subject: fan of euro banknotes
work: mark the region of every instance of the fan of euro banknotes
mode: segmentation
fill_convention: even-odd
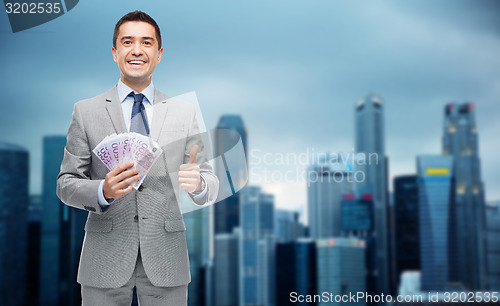
[[[130,161],[134,161],[134,166],[142,177],[139,180],[132,183],[133,188],[138,189],[142,183],[152,166],[161,154],[163,151],[156,141],[146,136],[133,132],[128,133],[112,134],[104,138],[93,150],[94,153],[106,166],[110,170],[123,163]]]

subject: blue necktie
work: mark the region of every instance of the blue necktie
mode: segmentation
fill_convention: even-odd
[[[130,132],[135,132],[147,136],[149,135],[149,129],[147,116],[143,102],[144,95],[140,93],[135,95],[133,91],[128,95],[134,98],[134,104],[132,110]]]

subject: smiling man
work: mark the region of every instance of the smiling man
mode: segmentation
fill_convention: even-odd
[[[108,91],[93,98],[77,102],[74,106],[73,117],[69,127],[63,161],[57,183],[57,193],[62,202],[71,206],[89,211],[77,280],[82,286],[82,305],[131,305],[134,286],[141,305],[187,305],[187,286],[190,281],[189,265],[185,234],[185,227],[176,194],[179,188],[185,189],[193,203],[200,205],[209,205],[217,199],[218,181],[205,157],[205,151],[192,105],[171,99],[153,86],[152,75],[157,65],[161,60],[163,51],[160,30],[156,22],[148,15],[139,11],[134,11],[122,17],[115,26],[112,53],[121,73],[119,82]],[[109,134],[135,132],[151,137],[162,146],[163,152],[137,191],[130,184],[141,178],[132,162],[121,164],[111,171],[92,153],[92,149]],[[177,169],[173,176],[169,169]]]

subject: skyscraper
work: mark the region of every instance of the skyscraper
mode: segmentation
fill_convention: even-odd
[[[28,234],[27,241],[28,245],[27,250],[27,294],[26,293],[27,304],[35,306],[38,305],[39,299],[40,260],[40,250],[41,228],[42,202],[42,195],[32,195],[30,198],[30,204],[28,208]]]
[[[369,193],[362,193],[359,197],[354,193],[346,193],[342,195],[341,208],[341,227],[343,235],[352,236],[359,238],[365,239],[373,234],[373,196]]]
[[[399,284],[402,272],[412,270],[420,270],[420,253],[419,224],[419,201],[418,194],[419,190],[416,175],[399,176],[394,178],[394,195],[395,217],[395,229],[396,275]]]
[[[48,136],[43,138],[43,160],[42,201],[43,205],[42,216],[42,228],[40,262],[40,305],[61,305],[61,297],[64,295],[66,303],[69,298],[69,270],[70,266],[66,263],[69,258],[61,258],[61,255],[69,256],[68,252],[61,253],[67,248],[62,249],[61,239],[62,221],[64,218],[69,219],[69,208],[62,203],[56,195],[57,177],[59,173],[66,143],[66,137],[62,136]],[[76,283],[76,278],[72,280]],[[68,229],[67,225],[63,228]],[[64,265],[61,261],[65,261]]]
[[[211,227],[210,220],[211,215],[210,211],[212,207],[205,207],[205,208],[192,211],[185,213],[183,217],[186,227],[186,240],[188,245],[190,266],[191,278],[191,282],[188,288],[188,292],[189,298],[187,303],[191,306],[196,306],[211,305],[211,297],[206,295],[211,293],[213,283],[211,277],[211,272],[212,262],[210,246]],[[186,192],[181,195],[187,197]],[[187,199],[183,201],[189,201]]]
[[[280,243],[295,241],[300,237],[305,237],[305,229],[303,224],[299,222],[299,213],[294,211],[285,210],[279,209],[275,209],[275,217],[274,224],[276,241]]]
[[[222,233],[232,233],[234,227],[239,226],[239,197],[235,193],[240,189],[234,187],[234,183],[230,178],[228,187],[224,185],[225,180],[221,179],[221,188],[231,188],[226,192],[220,192],[217,203],[214,207],[215,212],[214,216],[215,234]],[[247,147],[247,130],[240,115],[224,115],[220,117],[216,130],[217,129],[214,139],[215,143],[215,156],[219,156],[230,150],[232,146],[236,143],[238,134],[241,138],[246,157]],[[217,177],[222,178],[231,177],[226,160],[226,165],[222,164],[216,163],[215,170]],[[219,132],[217,130],[233,130],[238,132],[234,134]],[[228,193],[233,195],[223,199]]]
[[[350,168],[343,163],[339,162],[338,154],[327,154],[321,154],[314,158],[308,168],[307,173],[308,219],[310,237],[313,239],[335,237],[340,236],[341,228],[341,213],[340,209],[342,196],[343,193],[347,193],[352,191],[352,181]]]
[[[81,286],[76,282],[81,250],[85,234],[84,228],[88,215],[87,211],[64,205],[62,208],[62,213],[60,223],[60,231],[59,235],[60,239],[60,259],[59,263],[60,267],[60,295],[59,299],[61,305],[81,305]]]
[[[275,283],[274,274],[275,243],[274,232],[274,197],[268,194],[262,193],[260,188],[255,186],[248,186],[240,192],[240,219],[239,260],[240,264],[239,271],[240,298],[239,306],[254,305],[270,306],[274,304]]]
[[[388,214],[386,197],[387,191],[386,181],[387,175],[387,168],[385,156],[384,118],[383,103],[381,98],[373,94],[369,95],[357,102],[355,110],[355,150],[364,162],[356,161],[356,171],[363,171],[365,178],[362,182],[357,182],[355,187],[358,191],[372,193],[374,202],[375,239],[375,245],[377,257],[377,277],[378,291],[381,293],[389,293],[389,272],[388,235],[388,225],[387,218]]]
[[[247,144],[247,130],[240,115],[221,115],[213,137],[214,143],[214,154],[215,158],[214,170],[220,182],[219,190],[219,194],[215,205],[211,206],[207,209],[203,209],[205,215],[204,219],[206,224],[209,224],[209,228],[204,228],[205,232],[210,233],[209,238],[204,240],[209,243],[208,249],[212,249],[209,253],[209,257],[206,262],[214,269],[206,291],[215,293],[215,300],[221,300],[216,296],[222,287],[214,280],[228,274],[221,273],[227,265],[232,266],[239,263],[237,258],[231,257],[233,253],[231,248],[225,247],[221,241],[215,242],[215,236],[222,234],[232,235],[234,230],[240,225],[240,204],[239,190],[243,187],[245,182],[239,181],[244,177],[246,178],[247,168],[246,158]],[[217,263],[221,263],[225,260],[227,261],[224,267],[216,267]],[[241,147],[237,144],[241,141]],[[239,294],[236,290],[233,294]],[[223,249],[218,249],[219,245]],[[229,301],[224,298],[224,302]]]
[[[284,243],[278,243],[276,247],[276,306],[291,305],[290,298],[291,292],[295,292],[300,295],[312,295],[317,294],[317,263],[316,246],[315,242],[309,238],[301,238],[297,240]],[[296,305],[311,305],[311,303],[303,302],[297,302]]]
[[[28,226],[27,217],[29,201],[28,191],[29,171],[29,155],[28,151],[21,147],[5,143],[0,143],[0,304],[5,306],[24,305],[26,292],[27,236],[27,230]]]
[[[220,252],[214,253],[215,281],[215,306],[234,306],[238,305],[239,299],[239,277],[238,273],[239,263],[239,255],[238,251],[239,243],[239,229],[235,228],[233,234],[221,233],[215,235],[215,248]]]
[[[456,256],[457,239],[455,223],[455,207],[454,199],[455,191],[453,161],[453,156],[431,155],[417,156],[419,199],[419,218],[421,279],[422,289],[430,291],[447,291],[457,280],[458,270]]]
[[[318,293],[327,292],[331,292],[337,295],[345,295],[351,293],[355,295],[359,292],[366,292],[365,287],[365,274],[366,272],[364,264],[365,260],[365,241],[354,238],[331,238],[329,239],[320,239],[316,241],[317,253],[317,279]],[[317,305],[366,305],[365,301],[358,301],[358,303],[350,302],[326,302],[322,301]]]
[[[373,196],[369,193],[364,193],[357,195],[354,193],[345,193],[341,203],[341,210],[342,214],[341,218],[342,230],[342,237],[355,238],[365,241],[365,260],[364,265],[366,273],[365,280],[366,291],[370,294],[373,295],[379,294],[377,286],[376,277],[377,266],[374,231],[373,213],[374,209]]]
[[[500,201],[495,202],[497,203],[492,203],[486,207],[487,233],[487,266],[488,280],[489,284],[487,290],[500,292]]]
[[[454,156],[454,172],[456,185],[455,194],[457,236],[460,242],[457,249],[459,279],[465,287],[471,290],[485,289],[486,283],[485,225],[485,212],[484,189],[481,179],[477,128],[475,118],[475,106],[471,103],[458,104],[450,103],[445,108],[443,143],[443,154]]]

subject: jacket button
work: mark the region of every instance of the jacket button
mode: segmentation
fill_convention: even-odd
[[[138,222],[138,218],[139,220],[138,215],[137,215],[135,216],[134,217],[134,222]]]
[[[144,188],[143,185],[140,185],[138,189],[139,192],[143,191]]]

